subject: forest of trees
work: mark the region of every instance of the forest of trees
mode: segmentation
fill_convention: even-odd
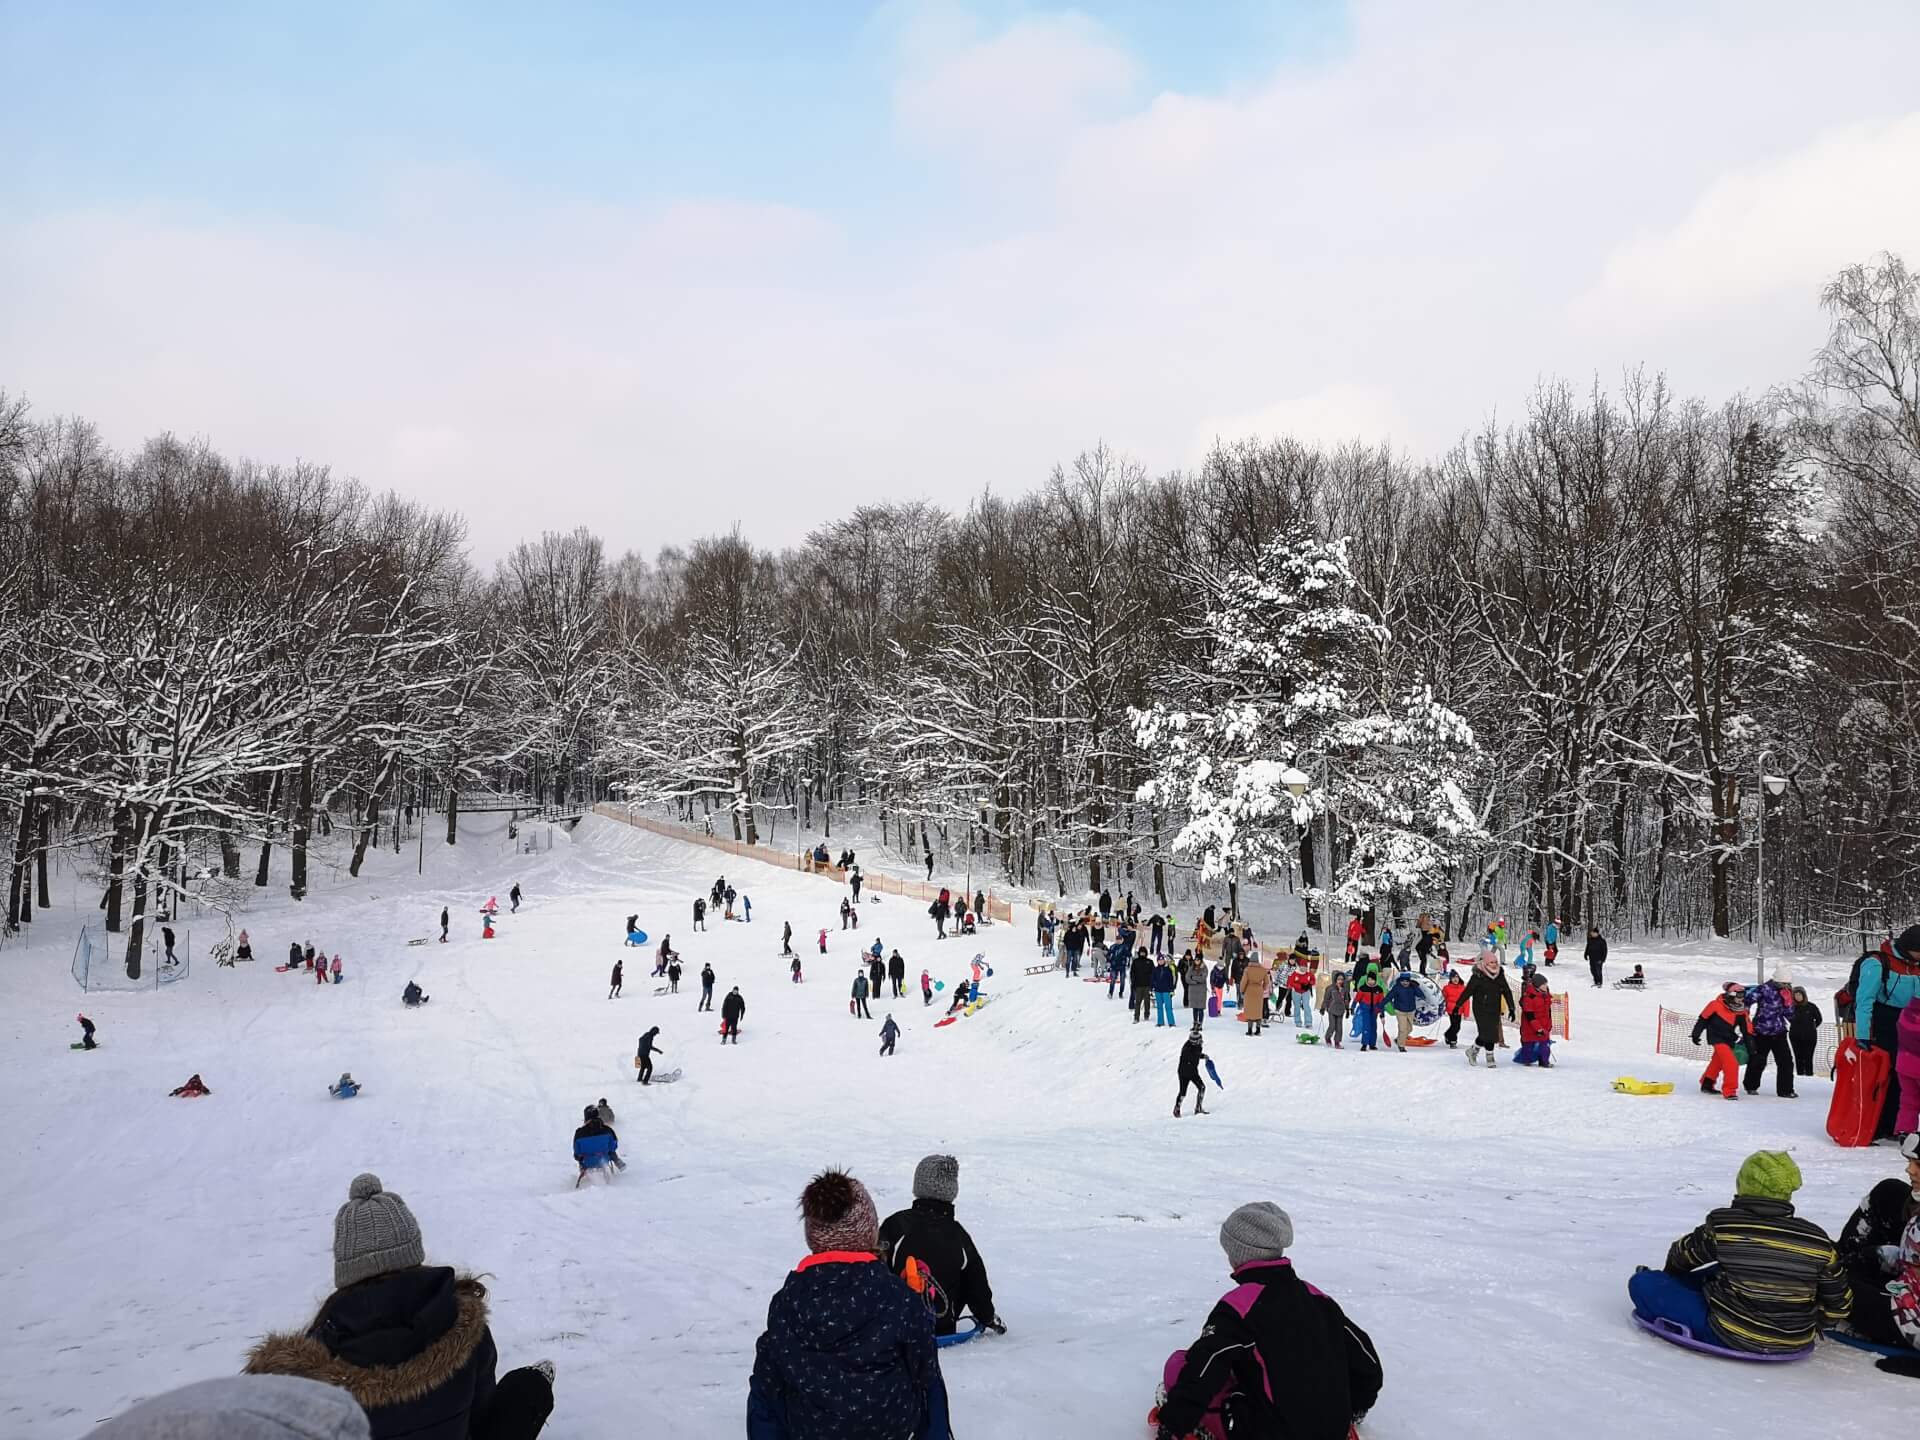
[[[775,845],[856,805],[911,859],[925,847],[1063,896],[1110,886],[1170,900],[1258,879],[1305,885],[1339,905],[1432,908],[1460,932],[1498,911],[1622,929],[1768,933],[1813,947],[1912,921],[1920,892],[1920,281],[1886,255],[1838,274],[1821,297],[1832,330],[1805,376],[1765,396],[1685,400],[1645,373],[1610,389],[1543,386],[1519,423],[1475,432],[1437,459],[1279,439],[1221,442],[1195,472],[1155,475],[1099,444],[1029,491],[1027,476],[987,476],[964,515],[910,499],[824,520],[798,549],[768,554],[734,533],[617,560],[586,530],[526,540],[487,576],[469,562],[463,522],[307,466],[237,461],[170,435],[118,454],[84,420],[39,417],[17,391],[0,404],[0,825],[8,843],[7,929],[48,905],[48,857],[63,856],[97,889],[104,926],[130,940],[187,895],[229,912],[256,886],[305,893],[317,834],[354,874],[382,835],[462,789],[658,804]],[[1296,770],[1311,786],[1276,805],[1273,777]],[[1263,793],[1222,791],[1224,763]]]

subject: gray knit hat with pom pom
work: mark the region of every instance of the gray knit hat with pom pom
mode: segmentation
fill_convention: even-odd
[[[424,1263],[423,1241],[417,1222],[401,1196],[385,1191],[378,1176],[365,1172],[350,1182],[348,1202],[336,1212],[334,1229],[335,1287],[340,1288],[392,1271]]]

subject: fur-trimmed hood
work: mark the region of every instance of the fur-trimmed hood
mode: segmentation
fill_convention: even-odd
[[[249,1350],[245,1373],[299,1376],[344,1388],[369,1412],[422,1400],[458,1377],[490,1339],[485,1286],[477,1279],[438,1266],[391,1273],[332,1294],[305,1332],[269,1335]]]

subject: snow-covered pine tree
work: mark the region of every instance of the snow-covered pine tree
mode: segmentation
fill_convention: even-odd
[[[1139,797],[1185,816],[1172,849],[1198,862],[1204,879],[1261,880],[1289,871],[1307,825],[1332,808],[1341,826],[1345,866],[1333,866],[1328,882],[1309,888],[1309,900],[1367,909],[1383,899],[1417,899],[1430,891],[1477,826],[1462,784],[1476,746],[1469,726],[1419,682],[1399,684],[1388,670],[1392,636],[1353,604],[1354,579],[1346,539],[1329,541],[1296,522],[1262,550],[1252,570],[1230,570],[1219,576],[1205,620],[1205,656],[1181,691],[1191,697],[1187,706],[1159,704],[1132,712],[1135,737],[1152,771]],[[1297,798],[1285,782],[1292,769],[1309,779]]]

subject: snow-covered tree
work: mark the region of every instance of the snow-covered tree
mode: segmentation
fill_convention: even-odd
[[[1262,550],[1253,568],[1222,574],[1205,619],[1205,658],[1179,687],[1187,703],[1133,710],[1134,735],[1152,770],[1139,794],[1185,817],[1172,843],[1176,853],[1198,860],[1203,877],[1239,884],[1289,872],[1307,827],[1330,810],[1341,828],[1346,865],[1334,865],[1329,881],[1309,888],[1309,898],[1365,910],[1384,899],[1416,897],[1432,888],[1477,824],[1461,785],[1476,747],[1470,728],[1415,679],[1413,701],[1385,670],[1392,636],[1355,606],[1347,540],[1324,540],[1299,522]]]

